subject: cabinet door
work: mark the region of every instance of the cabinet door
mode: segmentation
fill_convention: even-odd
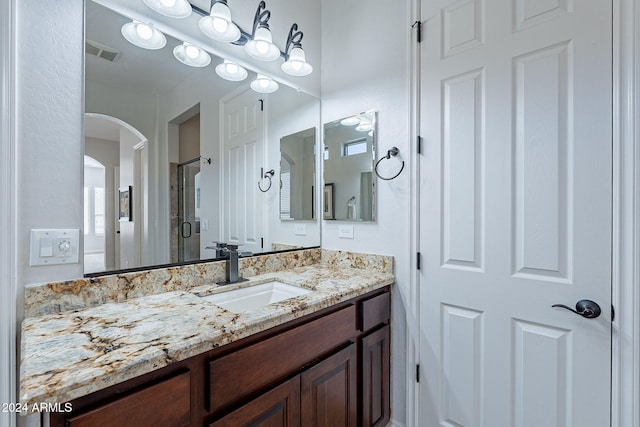
[[[209,427],[300,427],[300,377],[297,376],[271,390],[246,404],[217,421],[210,424]]]
[[[190,409],[190,399],[191,383],[190,372],[185,372],[172,378],[147,387],[79,415],[74,415],[67,420],[66,425],[70,427],[120,427],[124,426],[149,427],[161,426],[172,427],[180,427],[189,425],[191,416]]]
[[[324,360],[301,374],[301,426],[326,427],[357,426],[357,367],[356,345],[353,344]]]
[[[362,399],[362,426],[386,426],[390,418],[390,337],[389,326],[387,325],[382,328],[366,336],[361,339],[362,359],[361,363]]]

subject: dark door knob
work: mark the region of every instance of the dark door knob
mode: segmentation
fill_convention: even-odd
[[[590,300],[581,300],[576,303],[576,308],[575,310],[565,305],[561,304],[555,304],[551,307],[558,307],[566,309],[584,317],[590,319],[597,318],[601,313],[601,309],[599,305],[595,302]]]

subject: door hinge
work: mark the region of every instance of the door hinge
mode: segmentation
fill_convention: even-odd
[[[615,319],[615,309],[613,305],[611,305],[611,321],[613,322]]]
[[[421,253],[419,252],[417,252],[417,256],[416,260],[417,270],[421,270]]]
[[[418,363],[416,366],[416,382],[420,383],[420,366]]]
[[[415,21],[412,25],[411,27],[413,28],[415,27],[417,31],[417,42],[420,43],[421,43],[422,40],[421,27],[422,26],[421,21]]]
[[[260,111],[264,111],[264,99],[260,98],[262,99],[259,99],[260,105]]]
[[[264,238],[261,238],[261,247],[263,250],[264,246]]]
[[[417,154],[422,154],[422,137],[419,135],[418,134],[416,141],[417,150]]]

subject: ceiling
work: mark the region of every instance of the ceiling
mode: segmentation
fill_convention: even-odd
[[[115,122],[110,120],[105,120],[104,118],[89,114],[85,116],[85,135],[86,137],[118,142],[120,139],[120,130],[121,126]]]

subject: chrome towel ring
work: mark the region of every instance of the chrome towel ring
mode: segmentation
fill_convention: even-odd
[[[374,170],[379,179],[386,180],[392,180],[396,178],[400,175],[404,168],[405,163],[403,159],[401,167],[398,173],[391,177],[384,177],[379,174],[377,169],[382,160],[397,156],[399,153],[399,149],[395,146],[388,150],[386,156],[382,157],[376,162]]]
[[[275,171],[272,169],[263,173],[261,181],[258,181],[258,187],[260,191],[264,193],[268,191],[269,191],[272,185],[272,178],[275,174]],[[263,179],[268,179],[268,187],[265,189],[262,188],[261,183]],[[262,173],[262,168],[261,171]]]

